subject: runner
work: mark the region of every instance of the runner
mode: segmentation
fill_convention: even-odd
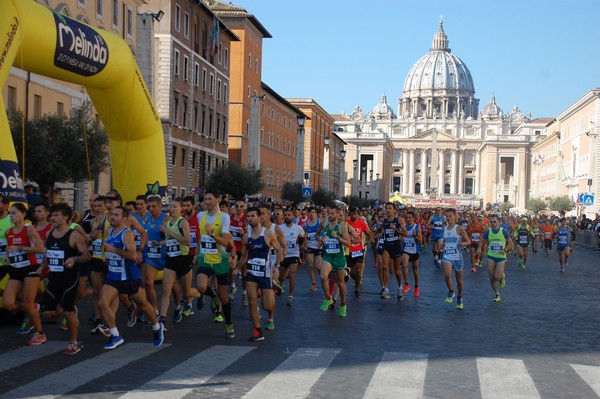
[[[401,300],[403,296],[401,261],[402,249],[400,239],[401,235],[405,237],[408,235],[405,225],[396,215],[395,205],[391,202],[385,203],[385,217],[382,222],[380,230],[384,238],[382,258],[382,262],[379,266],[382,270],[383,286],[380,295],[382,299],[389,299],[389,280],[390,270],[395,273],[398,285],[397,299]]]
[[[190,241],[189,249],[190,261],[192,265],[192,276],[195,276],[196,269],[195,264],[192,260],[195,257],[196,253],[198,238],[198,222],[197,215],[198,213],[195,209],[195,200],[193,196],[187,196],[183,198],[183,215],[189,225],[191,243]],[[185,297],[186,303],[181,314],[184,316],[190,316],[194,314],[193,305],[192,307],[193,298],[189,297]],[[204,299],[201,297],[197,299],[199,303]]]
[[[102,334],[108,337],[110,334],[106,325],[102,323],[102,313],[99,304],[99,300],[106,272],[106,267],[104,249],[104,242],[110,229],[110,225],[106,208],[106,204],[103,197],[98,196],[94,202],[94,212],[96,216],[92,224],[92,229],[90,234],[92,257],[90,261],[90,275],[93,292],[93,304],[94,313],[91,319],[94,323],[94,328],[89,332],[92,334]]]
[[[110,350],[116,348],[125,342],[116,326],[116,312],[118,308],[119,294],[130,295],[141,311],[145,313],[151,323],[154,335],[153,346],[161,346],[164,340],[164,325],[157,317],[155,308],[147,301],[146,295],[141,288],[142,273],[135,261],[137,257],[133,232],[125,225],[129,215],[128,209],[120,205],[114,208],[110,214],[110,222],[111,228],[105,242],[104,249],[107,256],[107,265],[108,271],[101,294],[100,304],[103,316],[109,328],[110,334],[110,339],[103,349]]]
[[[285,285],[285,280],[289,277],[289,295],[287,301],[287,306],[293,306],[293,297],[295,292],[296,280],[296,272],[299,262],[300,250],[299,248],[303,243],[305,232],[299,225],[293,223],[293,218],[294,220],[292,209],[284,211],[284,223],[279,226],[283,231],[288,250],[281,265],[280,272],[279,283],[280,287]]]
[[[573,245],[572,234],[573,234],[572,229],[568,226],[564,217],[560,219],[560,225],[557,227],[556,232],[557,247],[560,266],[560,271],[564,272],[566,267],[568,266],[568,259]]]
[[[413,293],[414,297],[420,297],[419,280],[419,269],[418,271],[419,261],[420,245],[422,242],[422,236],[420,227],[421,226],[415,223],[415,212],[411,210],[406,213],[406,222],[405,226],[408,236],[403,239],[402,265],[405,276],[405,281],[407,281],[408,273],[408,263],[411,262],[414,280],[414,289]]]
[[[279,296],[282,292],[282,288],[279,284],[279,265],[283,262],[283,258],[287,251],[287,247],[282,229],[277,225],[271,221],[272,207],[266,204],[263,204],[259,206],[260,212],[260,224],[274,233],[277,239],[277,241],[273,243],[270,258],[272,274],[272,280],[274,293]],[[279,250],[278,253],[275,249],[276,245]]]
[[[528,258],[528,249],[531,239],[536,236],[531,229],[528,224],[528,218],[524,216],[520,218],[520,222],[517,226],[513,234],[516,245],[518,260],[518,265],[525,271]]]
[[[508,232],[499,225],[499,219],[497,215],[489,215],[490,228],[484,233],[478,249],[478,257],[481,252],[482,246],[485,242],[488,246],[487,255],[488,260],[487,265],[490,282],[495,295],[493,299],[494,302],[501,302],[500,289],[505,286],[505,275],[504,271],[505,267],[507,254],[512,248],[512,241]]]
[[[249,303],[249,311],[254,327],[254,331],[249,340],[254,341],[264,340],[264,335],[262,331],[258,306],[258,297],[262,296],[262,308],[268,312],[268,318],[264,328],[272,331],[275,327],[274,320],[275,301],[271,276],[272,274],[270,256],[274,256],[279,257],[280,245],[279,247],[276,235],[269,229],[262,226],[260,222],[261,210],[257,207],[251,207],[247,213],[247,222],[250,227],[248,234],[243,236],[242,243],[242,258],[247,265],[247,291]],[[274,254],[270,253],[273,249]]]
[[[196,279],[198,291],[202,294],[208,295],[211,299],[211,309],[215,314],[218,310],[218,300],[220,300],[225,320],[226,337],[232,339],[236,337],[231,318],[231,303],[229,299],[227,290],[230,283],[230,267],[226,250],[231,238],[229,228],[230,218],[228,214],[219,210],[218,204],[220,196],[215,191],[207,190],[204,196],[204,203],[206,210],[198,214],[198,221],[201,245],[196,257],[198,266]],[[218,287],[218,297],[209,285],[209,278],[214,275],[216,276]]]
[[[38,310],[40,305],[34,304],[40,281],[39,268],[36,255],[44,252],[44,246],[35,228],[29,224],[25,224],[27,209],[22,203],[15,203],[10,208],[10,218],[14,226],[5,232],[7,244],[4,263],[8,269],[9,278],[3,296],[3,306],[7,311],[22,310],[29,318],[34,327],[35,333],[28,343],[30,345],[39,345],[45,343],[47,339],[43,331]],[[17,303],[17,298],[21,292],[20,303]]]
[[[551,223],[549,218],[547,218],[542,228],[542,229],[544,244],[545,255],[548,256],[549,254],[549,250],[552,250],[552,245],[554,237],[555,230]]]
[[[245,205],[243,200],[237,200],[233,208],[234,213],[230,217],[230,226],[229,228],[231,236],[234,242],[235,250],[235,256],[238,261],[241,257],[242,244],[241,246],[243,236],[246,234],[247,223],[246,222]],[[237,262],[231,263],[232,267],[230,281],[231,279],[229,298],[233,300],[237,291],[235,280],[237,276],[241,273],[242,283],[242,296],[246,296],[245,277],[237,267]]]
[[[456,224],[457,215],[455,209],[450,208],[446,210],[445,220],[447,224],[443,231],[443,238],[438,240],[438,248],[443,249],[442,263],[444,270],[445,281],[449,291],[445,299],[446,303],[452,303],[453,299],[455,295],[452,284],[452,270],[454,270],[457,287],[457,309],[463,309],[464,307],[462,295],[464,287],[463,276],[464,261],[462,251],[462,247],[468,247],[471,243],[469,238],[463,227]]]
[[[10,204],[10,200],[6,197],[0,194],[0,280],[4,279],[8,272],[8,268],[3,267],[6,254],[7,243],[5,234],[7,230],[14,226],[12,222],[8,211]]]
[[[435,264],[438,269],[441,267],[442,261],[441,263],[442,254],[441,250],[438,246],[439,240],[443,238],[444,229],[445,221],[441,208],[436,208],[435,213],[429,218],[428,223],[428,227],[431,231],[432,250]]]
[[[468,227],[468,233],[471,241],[470,252],[471,267],[471,272],[476,272],[476,267],[482,267],[481,259],[476,256],[478,245],[485,228],[483,221],[483,217],[472,214],[471,217],[471,222]]]
[[[50,210],[53,228],[46,238],[46,255],[45,262],[49,269],[48,282],[42,301],[42,309],[44,317],[55,317],[60,314],[56,309],[58,304],[60,304],[67,322],[67,326],[69,333],[69,343],[64,353],[68,355],[78,354],[82,347],[78,341],[78,334],[79,322],[75,305],[78,294],[79,275],[78,264],[91,261],[91,256],[84,238],[80,233],[70,228],[70,222],[73,216],[73,210],[65,203],[53,204]]]
[[[346,317],[347,312],[346,301],[346,287],[344,282],[346,262],[343,250],[342,245],[349,246],[351,245],[347,229],[341,228],[338,219],[337,209],[334,205],[329,208],[329,223],[324,226],[321,241],[324,248],[323,260],[321,270],[321,283],[324,292],[325,298],[320,307],[320,311],[327,311],[333,303],[333,299],[329,287],[328,278],[330,273],[334,273],[339,288],[341,299],[341,304],[338,314],[341,317]]]
[[[348,226],[353,229],[355,234],[358,238],[358,240],[352,239],[352,244],[349,248],[349,254],[347,257],[347,263],[350,270],[350,275],[354,281],[354,293],[357,298],[361,296],[360,292],[362,281],[364,259],[366,250],[363,239],[363,233],[370,242],[374,242],[374,237],[366,222],[361,218],[359,218],[358,207],[351,207],[349,210],[349,218],[347,221]]]
[[[306,244],[305,259],[308,266],[308,272],[311,285],[310,291],[316,291],[317,289],[314,273],[315,268],[319,273],[320,271],[322,260],[322,250],[318,234],[321,224],[316,209],[313,207],[308,207],[308,219],[303,226],[307,237]]]

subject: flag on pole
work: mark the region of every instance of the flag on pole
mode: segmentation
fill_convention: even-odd
[[[219,21],[217,17],[215,17],[214,20],[211,35],[211,48],[212,54],[217,54],[219,50],[220,46],[219,22]]]

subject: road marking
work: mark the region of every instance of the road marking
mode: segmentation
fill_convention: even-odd
[[[145,384],[139,388],[120,397],[123,399],[139,399],[160,398],[177,399],[185,396],[225,369],[237,360],[251,351],[256,348],[249,346],[226,346],[216,345],[199,353]]]
[[[571,364],[571,366],[577,373],[592,389],[600,397],[600,367],[583,365]]]
[[[158,351],[169,345],[164,345],[157,348],[148,343],[128,343],[116,349],[91,358],[56,372],[47,375],[0,396],[0,398],[12,398],[10,399],[22,398],[51,399],[69,392],[102,376]]]
[[[366,390],[364,397],[365,399],[384,398],[400,398],[407,399],[423,397],[424,385],[426,373],[428,358],[427,354],[421,353],[385,352],[384,353]]]
[[[0,373],[46,356],[62,350],[66,349],[67,345],[66,341],[48,341],[44,344],[35,346],[24,346],[0,355]]]
[[[257,384],[243,398],[248,399],[257,398],[262,399],[283,396],[286,398],[305,398],[310,392],[311,388],[340,351],[339,349],[311,348],[300,348],[291,355],[273,371]]]
[[[506,398],[517,399],[534,399],[541,398],[539,394],[523,360],[496,358],[477,358],[477,367],[479,376],[481,393],[483,399],[502,399]]]

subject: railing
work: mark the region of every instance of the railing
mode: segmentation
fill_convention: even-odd
[[[598,233],[590,230],[575,230],[575,244],[589,249],[600,249],[599,242]]]

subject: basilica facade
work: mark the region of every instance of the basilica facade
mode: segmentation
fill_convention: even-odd
[[[480,112],[474,82],[467,65],[450,50],[447,36],[440,20],[439,30],[435,33],[431,49],[413,65],[405,80],[402,96],[397,102],[396,110],[390,106],[385,93],[370,112],[365,112],[358,106],[349,114],[335,115],[334,131],[345,143],[345,194],[386,200],[397,193],[404,199],[416,205],[447,205],[481,207],[509,202],[516,208],[524,210],[529,197],[531,154],[531,147],[546,136],[546,128],[553,119],[543,118],[533,119],[519,110],[516,106],[506,113],[497,105],[493,94]]]

